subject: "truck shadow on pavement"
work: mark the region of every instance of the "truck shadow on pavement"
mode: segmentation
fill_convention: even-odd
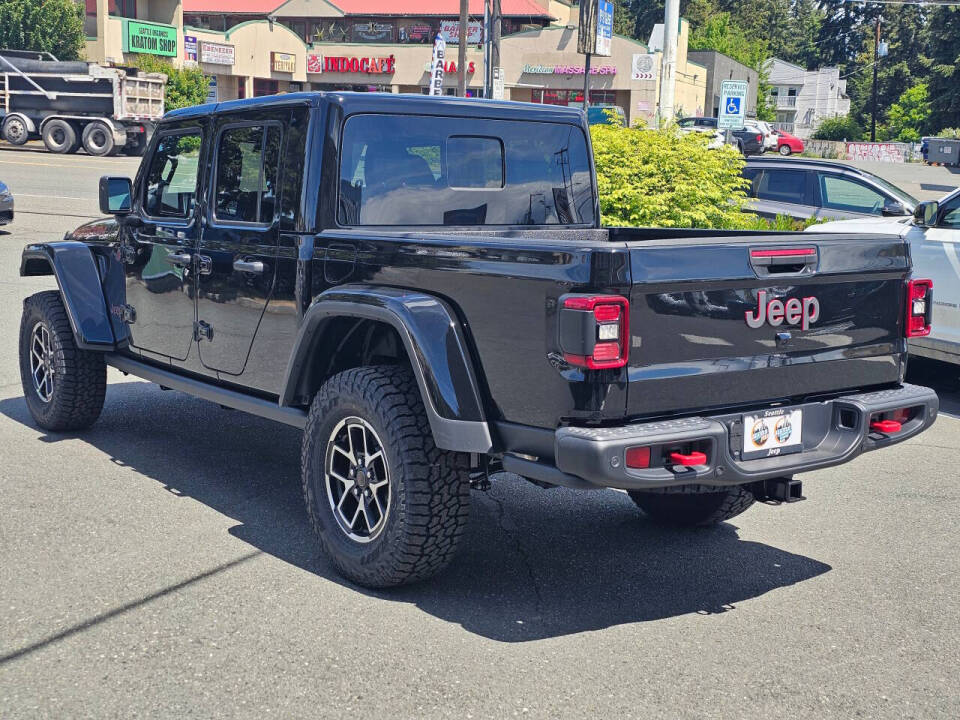
[[[624,493],[540,489],[512,475],[495,478],[490,493],[473,492],[470,524],[451,568],[433,581],[389,591],[355,590],[384,601],[408,603],[473,633],[501,642],[523,642],[694,613],[711,614],[733,610],[738,603],[828,572],[830,565],[759,542],[741,540],[731,523],[710,529],[680,531],[661,527],[647,520]],[[176,497],[195,500],[238,522],[228,532],[259,550],[328,581],[354,587],[339,577],[319,551],[302,505],[299,467],[300,431],[138,382],[110,384],[102,418],[79,437],[114,460],[161,484]],[[34,428],[22,397],[0,400],[0,414]],[[49,434],[40,440],[53,443],[78,436]]]

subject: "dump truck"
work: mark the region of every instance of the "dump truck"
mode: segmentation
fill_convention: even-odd
[[[129,67],[107,67],[87,61],[60,61],[50,53],[0,49],[0,138],[14,145],[23,145],[31,139],[41,138],[49,152],[64,154],[75,152],[82,146],[89,155],[108,156],[122,152],[131,155],[141,155],[146,147],[155,122],[163,116],[166,76],[161,73],[147,73]]]

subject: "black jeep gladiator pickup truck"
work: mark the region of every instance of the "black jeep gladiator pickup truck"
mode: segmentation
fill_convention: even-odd
[[[349,93],[306,93],[220,103],[170,112],[159,124],[135,180],[102,178],[100,208],[112,218],[85,224],[59,242],[26,246],[20,275],[55,275],[60,289],[26,298],[19,338],[25,401],[39,426],[60,431],[89,427],[102,411],[108,366],[164,386],[303,429],[302,480],[307,510],[323,548],[344,576],[365,586],[390,586],[430,576],[449,563],[468,516],[469,488],[501,468],[545,486],[625,489],[644,512],[661,521],[690,525],[716,523],[742,512],[757,499],[785,502],[802,498],[794,473],[835,465],[913,436],[933,424],[939,404],[932,390],[904,384],[907,335],[929,332],[930,283],[911,279],[908,246],[897,237],[601,227],[588,128],[580,111],[516,103]]]

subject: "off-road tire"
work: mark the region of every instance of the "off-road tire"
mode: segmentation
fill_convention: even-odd
[[[302,449],[302,483],[307,513],[324,552],[342,575],[358,585],[373,588],[391,587],[426,579],[443,570],[453,558],[469,514],[468,456],[436,448],[417,384],[410,370],[395,366],[368,366],[347,370],[328,379],[313,399],[304,433]],[[373,539],[362,544],[349,537],[338,523],[328,497],[325,481],[325,461],[328,441],[340,421],[352,416],[367,421],[381,439],[389,473],[391,498],[382,531]]]
[[[19,340],[20,368],[24,396],[28,408],[36,423],[43,428],[52,431],[74,431],[87,428],[97,420],[103,407],[106,389],[106,366],[102,353],[82,350],[77,347],[59,291],[46,291],[30,296],[24,301]],[[31,374],[31,346],[34,328],[42,322],[49,334],[53,367],[53,389],[48,402],[43,401],[34,386]]]
[[[44,124],[41,136],[48,151],[59,154],[66,154],[75,152],[79,146],[79,141],[75,127],[65,120],[55,119]]]
[[[684,527],[705,526],[714,525],[730,519],[746,511],[755,501],[754,495],[744,486],[735,486],[720,488],[696,485],[687,485],[656,492],[632,491],[628,494],[641,510],[657,522]]]

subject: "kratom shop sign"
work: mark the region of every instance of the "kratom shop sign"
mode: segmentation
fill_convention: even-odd
[[[124,53],[138,53],[174,57],[178,55],[178,33],[175,27],[161,24],[141,22],[132,20],[124,20],[123,44],[122,48]]]

